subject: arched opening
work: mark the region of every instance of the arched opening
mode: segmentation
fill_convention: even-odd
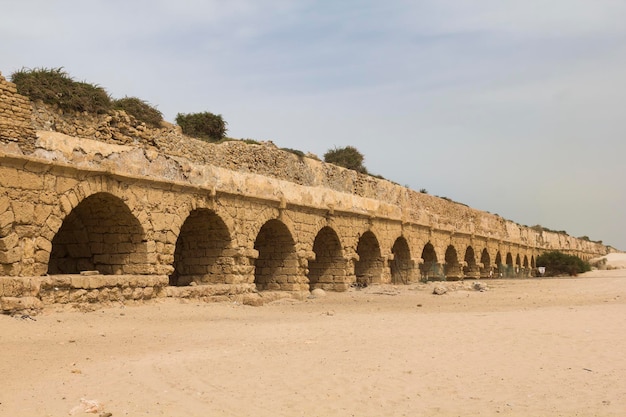
[[[459,263],[456,249],[450,244],[446,250],[445,257],[445,278],[448,280],[458,280],[463,278],[462,270]]]
[[[433,246],[429,241],[424,247],[421,256],[423,262],[420,266],[420,271],[422,280],[442,280],[444,277],[442,269],[439,266],[436,253]]]
[[[233,274],[234,259],[223,256],[223,251],[230,246],[231,239],[227,226],[215,212],[207,209],[198,209],[191,212],[181,227],[176,244],[174,256],[174,271],[170,278],[170,285],[179,286],[185,286],[193,282],[197,284],[207,284],[224,283],[228,281],[228,276]]]
[[[480,276],[480,272],[476,264],[476,261],[474,249],[469,245],[466,250],[464,258],[463,275],[466,277],[477,278]]]
[[[529,261],[527,255],[524,255],[523,262],[523,271],[524,277],[529,277],[530,275],[530,270]]]
[[[535,259],[534,255],[532,255],[531,258],[531,268],[534,269],[536,268]]]
[[[380,282],[383,269],[383,263],[379,244],[377,239],[372,231],[367,231],[360,237],[357,247],[357,254],[359,255],[359,259],[355,264],[355,272],[357,284],[366,285]]]
[[[510,252],[506,254],[506,263],[504,271],[504,277],[510,278],[514,276],[514,273],[513,258]]]
[[[505,266],[502,262],[502,258],[500,252],[498,251],[496,255],[495,262],[495,266],[496,264],[498,278],[500,278],[504,276],[505,268],[506,270]]]
[[[104,275],[121,274],[138,274],[146,272],[146,247],[144,241],[144,232],[139,222],[122,200],[108,193],[97,193],[86,198],[76,206],[64,220],[59,230],[53,238],[48,270],[48,274],[77,274],[83,271],[97,271]]]
[[[481,278],[492,278],[493,276],[493,271],[488,250],[485,248],[482,252],[480,262],[483,265],[481,269]]]
[[[319,231],[314,241],[313,248],[315,255],[315,260],[309,261],[309,288],[335,289],[338,285],[343,284],[346,276],[346,264],[342,254],[341,244],[335,231],[330,227],[326,226]]]
[[[255,282],[257,290],[261,291],[266,290],[294,290],[293,285],[288,284],[294,282],[297,276],[299,276],[298,260],[295,251],[295,243],[289,230],[283,222],[273,219],[264,224],[260,230],[253,247],[260,253],[255,261]]]
[[[514,271],[514,275],[515,277],[519,277],[522,275],[521,262],[521,258],[519,254],[517,254],[516,257]]]
[[[405,238],[401,236],[396,239],[392,248],[393,259],[390,263],[391,275],[391,282],[394,284],[409,284],[412,280],[412,276],[413,268],[411,260],[410,250],[407,242]]]

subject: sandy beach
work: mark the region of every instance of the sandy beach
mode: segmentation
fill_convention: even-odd
[[[376,286],[302,300],[279,300],[258,308],[234,303],[185,302],[170,299],[139,305],[102,306],[85,313],[67,306],[51,306],[35,317],[0,316],[0,374],[5,385],[0,393],[0,416],[55,416],[72,415],[125,416],[477,416],[626,416],[626,269],[595,271],[573,278],[480,281],[488,286],[487,291],[475,291],[469,282],[448,284],[449,291],[442,295],[432,294],[434,283],[403,286]]]

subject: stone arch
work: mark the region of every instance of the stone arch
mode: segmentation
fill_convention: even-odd
[[[458,258],[457,251],[453,245],[449,245],[446,250],[445,255],[445,262],[444,271],[446,279],[453,280],[458,280],[463,278],[461,267]]]
[[[52,240],[52,247],[48,267],[48,274],[74,274],[89,270],[96,270],[103,274],[124,274],[147,273],[147,251],[144,239],[145,233],[140,223],[123,201],[114,195],[104,192],[98,192],[84,199],[67,215]]]
[[[464,276],[472,278],[480,278],[480,271],[476,262],[476,258],[474,250],[472,246],[468,246],[466,249],[464,259],[463,272]]]
[[[373,283],[380,283],[384,267],[380,247],[378,240],[373,232],[367,230],[359,239],[357,246],[357,254],[359,258],[355,263],[355,272],[357,284],[366,285]]]
[[[275,219],[271,219],[264,224],[259,231],[254,244],[254,249],[258,251],[258,256],[254,263],[255,269],[254,280],[257,290],[286,290],[290,291],[306,289],[306,284],[301,288],[302,281],[306,282],[306,277],[303,278],[303,271],[299,264],[295,249],[295,242],[290,231],[282,221]]]
[[[499,278],[503,277],[505,269],[505,265],[502,262],[502,257],[500,251],[497,251],[495,261],[495,266],[497,273],[497,277]]]
[[[423,280],[429,280],[431,279],[440,280],[444,278],[442,268],[440,268],[434,246],[428,241],[424,246],[421,256],[423,262],[420,266],[420,270],[421,274]]]
[[[481,255],[480,262],[482,265],[480,272],[481,279],[482,278],[492,278],[493,276],[493,271],[490,258],[489,252],[486,247],[482,252]]]
[[[413,269],[413,264],[409,247],[407,240],[402,235],[395,240],[391,251],[394,258],[390,261],[391,279],[391,284],[407,284],[412,281]]]
[[[513,258],[511,253],[507,251],[506,259],[506,263],[504,267],[503,276],[509,278],[514,276],[514,271]]]
[[[531,272],[528,255],[524,255],[523,260],[523,265],[522,263],[523,269],[523,273],[524,277],[529,277],[531,273]]]
[[[197,284],[206,284],[225,283],[229,281],[228,277],[233,274],[233,258],[225,256],[225,252],[231,245],[231,238],[229,230],[223,220],[213,210],[201,208],[191,211],[181,227],[176,243],[174,255],[173,272],[170,276],[170,285],[179,286],[189,285],[193,282]]]
[[[293,235],[291,231],[294,230],[288,226],[290,225],[282,219],[279,219],[280,212],[276,209],[271,207],[264,207],[255,205],[242,212],[243,214],[239,220],[240,224],[235,228],[244,234],[240,239],[240,245],[242,245],[246,242],[251,245],[252,241],[252,238],[256,239],[263,228],[270,222],[274,220],[279,221],[287,230],[292,237]],[[252,216],[252,218],[248,218],[247,216]]]
[[[533,254],[531,257],[531,264],[530,264],[532,269],[535,269],[536,267],[535,258]]]
[[[521,276],[523,274],[522,269],[521,258],[519,252],[516,256],[514,268],[514,275],[517,277]]]
[[[308,276],[310,289],[318,288],[335,290],[339,289],[345,285],[346,269],[346,262],[344,258],[341,244],[338,236],[334,229],[328,226],[324,226],[318,232],[313,243],[313,250],[316,259],[309,261],[309,271]]]

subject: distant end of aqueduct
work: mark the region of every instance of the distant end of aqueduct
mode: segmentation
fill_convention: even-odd
[[[208,300],[238,300],[252,305],[278,296],[301,296],[316,288],[341,292],[356,284],[405,284],[427,279],[448,279],[532,276],[538,254],[555,249],[587,260],[608,253],[610,249],[600,243],[519,225],[495,215],[352,171],[278,149],[272,144],[249,145],[239,141],[211,144],[184,137],[175,125],[150,130],[122,112],[102,116],[69,115],[24,98],[0,73],[0,311],[9,312],[56,303],[91,303],[149,299],[159,297],[193,297]]]

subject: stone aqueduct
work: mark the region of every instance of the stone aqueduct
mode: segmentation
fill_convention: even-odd
[[[561,250],[587,259],[607,253],[605,246],[559,233],[534,230],[485,212],[307,158],[302,158],[268,145],[251,145],[235,142],[218,145],[196,144],[210,154],[205,159],[188,157],[174,146],[168,149],[159,139],[159,131],[151,141],[92,140],[36,129],[34,105],[17,94],[13,85],[0,76],[0,297],[5,311],[48,303],[110,301],[172,296],[214,299],[238,298],[253,303],[272,294],[303,294],[314,288],[342,291],[355,284],[405,284],[424,279],[450,279],[531,276],[537,256],[545,250]],[[241,160],[258,161],[243,167],[220,164],[233,152]]]

